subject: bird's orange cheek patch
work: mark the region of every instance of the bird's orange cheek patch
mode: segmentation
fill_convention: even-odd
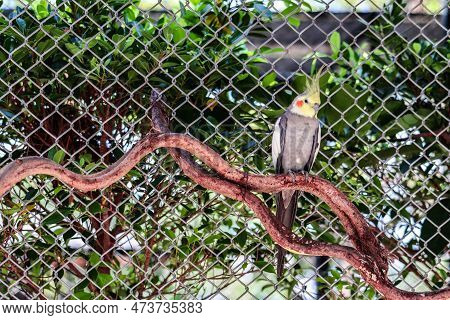
[[[296,102],[297,107],[299,107],[299,108],[303,106],[303,101],[300,100]]]

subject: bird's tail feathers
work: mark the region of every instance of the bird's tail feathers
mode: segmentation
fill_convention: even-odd
[[[292,230],[293,225],[295,218],[296,213],[299,194],[299,191],[287,192],[283,191],[276,195],[277,209],[276,216],[279,222],[285,226],[288,230]],[[282,276],[284,271],[284,264],[285,260],[286,250],[278,246],[277,261],[277,276],[279,280]]]

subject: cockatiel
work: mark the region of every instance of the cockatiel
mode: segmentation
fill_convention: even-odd
[[[317,116],[320,103],[320,93],[319,82],[321,69],[307,85],[306,91],[302,94],[295,98],[284,114],[276,120],[272,140],[272,153],[273,163],[276,173],[289,173],[300,172],[307,173],[311,168],[318,153],[320,140],[320,125]],[[279,192],[276,196],[276,203],[277,207],[276,216],[279,221],[291,231],[297,209],[299,191],[291,190]],[[277,264],[277,275],[280,279],[284,270],[284,258],[287,251],[278,245]]]

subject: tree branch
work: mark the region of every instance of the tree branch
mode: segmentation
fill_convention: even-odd
[[[245,173],[232,167],[213,150],[199,141],[186,135],[170,133],[156,92],[152,97],[152,118],[155,129],[160,132],[147,135],[117,162],[100,172],[88,175],[77,174],[48,159],[37,157],[29,157],[16,160],[7,165],[0,170],[0,197],[27,176],[41,174],[50,175],[72,187],[85,192],[105,188],[118,181],[125,175],[144,157],[156,149],[166,147],[187,176],[200,185],[217,193],[246,204],[260,220],[273,240],[278,244],[289,251],[304,255],[327,256],[341,259],[346,261],[358,270],[367,283],[371,285],[388,299],[450,299],[450,289],[445,289],[434,292],[418,293],[402,291],[389,282],[386,276],[388,265],[386,250],[380,244],[362,215],[343,193],[326,180],[315,176],[306,177],[297,173],[293,179],[290,174],[265,176]],[[315,195],[328,204],[340,220],[355,248],[299,238],[279,223],[269,209],[252,191],[271,193],[289,189],[304,191]],[[209,173],[195,163],[188,153],[194,155],[216,172],[214,174]]]

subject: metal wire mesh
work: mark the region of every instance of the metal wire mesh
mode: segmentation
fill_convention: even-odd
[[[33,155],[51,158],[78,173],[93,173],[111,165],[150,130],[149,95],[153,87],[163,92],[173,131],[191,134],[212,147],[236,168],[264,174],[273,173],[270,158],[271,130],[276,119],[304,87],[308,75],[320,64],[326,64],[328,72],[321,78],[322,103],[319,115],[322,126],[321,149],[312,172],[333,182],[350,197],[378,233],[380,241],[394,254],[388,279],[407,291],[429,291],[448,286],[449,207],[448,192],[449,111],[448,34],[447,8],[440,2],[354,2],[343,9],[336,0],[325,5],[311,1],[218,1],[194,0],[181,2],[114,0],[33,1],[29,3],[3,0],[0,12],[0,167],[20,157]],[[169,299],[372,299],[380,297],[347,263],[326,257],[288,256],[284,278],[275,278],[275,245],[257,219],[243,205],[203,189],[186,178],[165,151],[159,150],[145,159],[116,184],[98,192],[81,193],[47,176],[31,176],[12,189],[0,202],[0,297],[4,299],[31,298],[68,299],[156,298]],[[310,195],[302,195],[294,231],[304,237],[345,244],[348,240],[336,217],[325,204]],[[273,195],[261,195],[268,206],[275,207]]]

